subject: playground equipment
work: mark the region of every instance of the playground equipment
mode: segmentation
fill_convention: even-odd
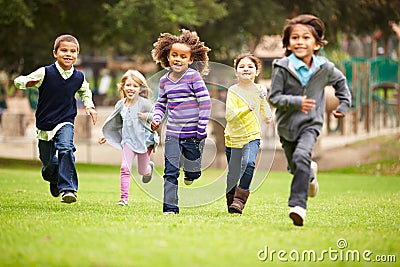
[[[390,127],[392,128],[399,127],[400,107],[399,62],[387,57],[379,57],[371,59],[356,58],[343,62],[344,71],[347,78],[352,97],[352,132],[356,134],[360,131],[359,123],[363,123],[365,131],[369,132],[377,129]]]

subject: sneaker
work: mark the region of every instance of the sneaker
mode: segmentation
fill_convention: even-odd
[[[184,177],[184,181],[185,185],[191,185],[193,183],[194,179],[190,178]]]
[[[128,206],[128,202],[126,200],[122,200],[122,199],[118,201],[117,204],[117,205],[124,206]]]
[[[50,183],[50,192],[53,197],[57,197],[61,194],[60,193],[58,189],[57,183]]]
[[[63,203],[67,203],[69,204],[77,201],[77,197],[75,193],[71,191],[65,191],[63,192],[62,193],[62,197],[61,202]]]
[[[295,206],[295,207],[290,208],[289,213],[289,217],[293,220],[293,224],[297,226],[303,226],[303,222],[305,218],[306,214],[306,210],[303,208],[299,206]]]
[[[148,163],[151,168],[151,170],[150,174],[146,175],[143,175],[142,177],[142,181],[143,183],[147,183],[150,182],[151,178],[152,180],[152,176],[154,168],[154,162],[150,161],[148,162],[150,163]]]
[[[176,212],[172,211],[167,211],[162,213],[165,215],[173,215],[178,214]]]
[[[310,197],[314,197],[316,196],[318,192],[319,186],[317,179],[318,166],[316,162],[314,161],[312,161],[311,164],[311,169],[314,174],[314,179],[310,182],[309,186],[308,195]]]

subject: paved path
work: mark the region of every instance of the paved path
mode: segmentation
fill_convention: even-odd
[[[314,156],[318,163],[320,170],[324,170],[365,163],[373,158],[365,157],[375,149],[374,144],[356,150],[348,145],[356,141],[373,137],[384,135],[400,133],[400,128],[360,135],[356,136],[322,135],[316,147]],[[121,160],[121,152],[106,144],[100,145],[96,142],[101,135],[101,128],[106,118],[112,111],[114,107],[102,107],[98,109],[99,115],[97,124],[91,128],[91,140],[74,140],[77,150],[75,154],[77,162],[86,163],[94,163],[119,165]],[[35,126],[32,124],[26,129],[24,137],[8,137],[2,136],[0,131],[0,157],[22,159],[31,159],[38,160],[37,140],[35,138]],[[203,160],[204,165],[214,167],[220,167],[224,168],[226,165],[226,160],[224,155],[216,156],[216,150],[215,143],[212,139],[208,139]],[[278,140],[276,142],[277,149],[276,149],[272,165],[272,170],[286,170],[286,162]],[[160,147],[155,154],[152,155],[152,159],[157,166],[162,166],[164,161],[162,147]],[[257,167],[261,169],[269,168],[269,164],[262,163]],[[272,156],[272,151],[262,151],[263,155]]]

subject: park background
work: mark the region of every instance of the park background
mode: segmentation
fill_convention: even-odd
[[[99,146],[96,140],[100,137],[102,124],[119,98],[116,85],[123,72],[130,68],[138,69],[151,81],[163,70],[151,60],[150,50],[161,32],[179,33],[179,29],[184,28],[196,31],[204,43],[211,48],[210,61],[222,65],[221,69],[228,71],[238,53],[250,51],[263,60],[263,72],[259,82],[269,85],[272,60],[283,56],[280,35],[286,19],[302,13],[310,13],[318,16],[326,23],[328,44],[321,53],[333,62],[346,74],[353,99],[353,107],[344,119],[335,120],[327,109],[325,128],[312,157],[318,162],[322,171],[345,167],[360,167],[373,162],[372,177],[385,173],[394,176],[383,183],[389,195],[383,193],[377,200],[380,214],[386,215],[375,226],[383,229],[382,236],[398,235],[399,211],[398,184],[400,153],[397,148],[399,141],[400,96],[399,92],[400,16],[400,1],[358,0],[354,1],[332,0],[323,1],[307,0],[300,1],[282,0],[277,1],[235,0],[216,1],[212,0],[152,1],[121,0],[109,1],[65,1],[49,0],[27,1],[0,1],[0,99],[1,103],[0,158],[18,159],[38,161],[37,142],[35,138],[34,114],[37,92],[30,90],[16,90],[12,81],[17,75],[25,75],[40,67],[54,62],[52,51],[55,38],[62,33],[74,34],[80,42],[81,50],[76,67],[83,70],[91,86],[99,115],[97,126],[92,126],[88,117],[80,110],[76,123],[77,162],[117,166],[120,162],[120,152],[109,146]],[[18,238],[25,228],[6,228],[22,215],[28,213],[26,220],[35,220],[36,209],[43,209],[42,217],[54,216],[58,204],[50,202],[40,177],[31,171],[29,180],[42,183],[42,187],[30,184],[24,188],[37,188],[44,196],[25,194],[2,199],[1,206],[3,214],[2,237],[8,241]],[[223,105],[227,86],[214,86],[210,82],[209,87],[214,103],[206,154],[208,171],[224,169],[226,164],[223,152]],[[274,125],[264,125],[262,155],[275,154],[266,164],[259,164],[256,169],[265,176],[269,170],[284,171],[286,164],[275,133]],[[102,216],[109,216],[107,209],[114,202],[97,203],[97,194],[86,191],[87,200],[74,216],[86,215],[84,209],[90,209]],[[19,264],[9,258],[23,252],[20,244],[13,247],[11,242],[4,260],[14,266],[46,265],[46,260],[37,260],[37,256],[24,256]],[[139,205],[145,212],[143,222],[150,220],[155,230],[151,234],[156,236],[158,227],[164,219],[157,217],[153,203],[142,200]],[[10,181],[9,174],[2,174],[2,179],[5,196],[9,196],[7,189],[24,192],[19,186],[13,187],[15,181],[20,181],[22,174]],[[357,245],[364,242],[359,228],[370,226],[357,222],[355,217],[350,217]],[[261,215],[257,213],[259,206],[255,205],[245,220],[258,231],[263,228],[255,223]],[[162,147],[152,156],[160,173],[162,173],[163,158]],[[211,212],[211,220],[217,222],[221,213],[214,214],[212,205],[198,211],[201,216]],[[373,188],[382,182],[367,177],[365,191],[374,194]],[[166,219],[167,227],[189,227],[180,219]],[[36,199],[51,206],[49,210],[40,205],[24,209],[27,201]],[[335,200],[334,194],[340,194],[342,188],[335,188],[328,192],[333,198],[322,199],[322,203],[327,204]],[[84,177],[89,176],[96,182],[102,183],[101,174],[85,174],[85,167],[80,167]],[[118,167],[105,173],[115,179],[108,185],[118,183]],[[284,227],[271,235],[279,239],[291,231]],[[287,221],[276,215],[281,211],[276,207],[274,228]],[[189,219],[201,222],[213,228],[197,216],[197,211],[190,211]],[[116,211],[110,220],[127,219],[121,211]],[[394,141],[393,146],[382,149],[381,139]],[[398,254],[399,247],[391,243],[386,252]],[[283,247],[288,249],[299,243],[289,239]],[[216,253],[221,258],[231,254],[224,249]],[[4,160],[1,169],[8,169],[12,161]],[[18,205],[22,206],[18,217],[12,216]],[[115,266],[119,261],[115,258],[111,263],[97,266]],[[364,196],[357,199],[355,203],[366,201],[371,208],[375,205],[364,200]],[[61,213],[70,214],[74,211],[62,207]],[[94,223],[99,219],[93,215],[86,218]],[[329,245],[317,239],[316,243],[325,248]],[[221,225],[231,224],[229,219],[223,218]],[[287,186],[277,182],[284,194]],[[308,242],[307,235],[313,231],[309,229],[302,236]],[[357,216],[357,209],[344,210]],[[101,221],[107,233],[108,221]],[[382,240],[378,248],[386,247],[387,243]],[[377,162],[383,158],[391,164]],[[388,216],[390,202],[394,208]],[[338,180],[343,182],[347,180],[339,175]],[[243,224],[235,217],[234,224]],[[27,160],[26,164],[28,170],[32,163]],[[321,220],[327,215],[320,211]],[[217,240],[220,245],[226,244],[223,240]],[[277,198],[276,192],[267,192]],[[205,263],[211,264],[205,260],[193,265]],[[327,94],[331,96],[331,90],[326,88]],[[53,259],[47,265],[54,266]],[[355,201],[350,196],[346,201]],[[289,176],[283,171],[282,177]],[[35,239],[33,244],[41,243]],[[183,239],[184,244],[191,243]],[[104,189],[93,186],[100,191]],[[157,90],[154,86],[154,97]]]

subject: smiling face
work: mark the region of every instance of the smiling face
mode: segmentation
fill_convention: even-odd
[[[72,65],[76,62],[79,51],[77,44],[73,42],[63,41],[61,41],[59,46],[57,50],[53,50],[53,54],[61,68],[65,70],[67,70],[71,69]]]
[[[178,74],[182,74],[187,70],[189,66],[193,61],[191,55],[191,49],[188,45],[181,43],[177,43],[173,44],[170,51],[168,55],[168,61],[171,68],[174,73]]]
[[[127,77],[123,86],[123,91],[125,96],[130,103],[130,101],[134,101],[138,98],[140,90],[140,84],[130,77]]]
[[[245,82],[245,81],[249,81],[254,82],[255,78],[259,73],[255,62],[249,58],[247,57],[243,57],[238,63],[236,69],[236,74],[239,80]]]
[[[313,35],[311,31],[306,25],[300,24],[296,24],[293,28],[292,32],[290,33],[289,40],[289,44],[287,48],[289,50],[298,58],[300,59],[310,67],[311,65],[312,55],[321,48],[321,45],[316,42],[316,38]]]

